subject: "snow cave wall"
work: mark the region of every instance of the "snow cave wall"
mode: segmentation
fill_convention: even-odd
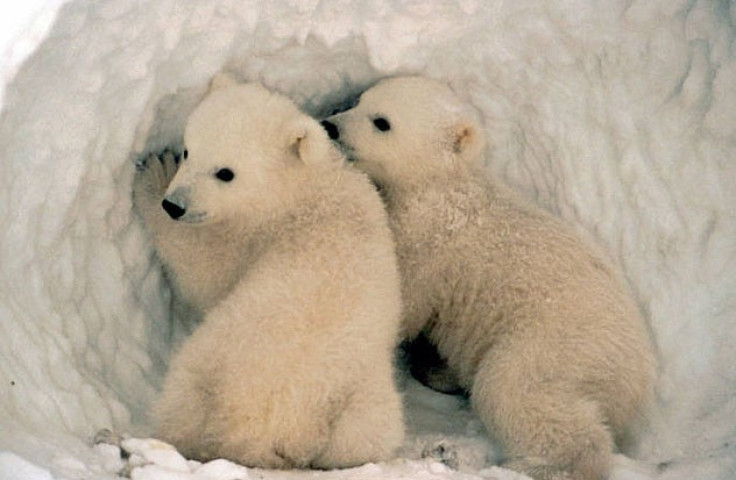
[[[167,356],[180,333],[169,319],[167,290],[150,245],[131,207],[131,183],[136,157],[180,142],[184,121],[214,73],[225,69],[288,95],[312,115],[321,116],[380,77],[418,72],[448,81],[484,114],[490,146],[489,168],[511,186],[602,241],[626,273],[649,320],[661,360],[657,413],[642,443],[641,456],[654,462],[696,462],[718,456],[713,479],[734,468],[736,429],[736,241],[736,3],[724,0],[545,1],[541,0],[352,1],[288,0],[273,2],[222,0],[215,2],[148,0],[129,2],[72,0],[55,3],[56,15],[24,61],[4,69],[0,145],[0,446],[45,465],[60,445],[84,459],[88,439],[103,426],[145,433],[146,411],[164,374]]]

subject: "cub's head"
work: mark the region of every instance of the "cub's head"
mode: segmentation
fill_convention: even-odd
[[[333,116],[322,122],[331,139],[338,141],[349,160],[355,161],[355,166],[364,171],[379,185],[387,186],[417,182],[421,182],[429,177],[441,177],[478,160],[484,147],[484,139],[478,118],[474,111],[460,100],[447,86],[431,79],[418,77],[399,77],[383,80],[362,94],[356,106],[349,110]]]
[[[289,99],[271,92],[256,84],[239,84],[226,77],[215,78],[210,92],[191,114],[187,122],[184,139],[186,148],[179,169],[168,187],[162,206],[173,219],[190,223],[206,223],[226,221],[234,217],[261,215],[279,207],[294,190],[296,181],[305,168],[340,163],[341,157],[317,122],[300,111]]]

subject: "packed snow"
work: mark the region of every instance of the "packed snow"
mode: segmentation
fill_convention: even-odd
[[[482,113],[490,143],[489,170],[523,194],[598,239],[622,267],[651,326],[661,361],[657,406],[636,453],[617,457],[613,480],[729,479],[736,477],[736,161],[736,3],[731,0],[451,0],[424,2],[417,0],[258,0],[101,2],[92,0],[29,1],[0,14],[0,103],[0,479],[113,479],[123,472],[135,479],[341,479],[402,478],[418,480],[520,479],[524,477],[495,466],[501,454],[463,398],[433,393],[401,373],[410,436],[395,461],[336,472],[269,472],[218,461],[203,464],[187,461],[171,448],[152,439],[147,412],[165,373],[168,355],[186,333],[168,311],[169,292],[139,220],[131,213],[131,183],[135,160],[146,152],[180,144],[184,121],[215,73],[225,70],[288,95],[312,115],[321,116],[342,105],[380,77],[414,72],[446,80]],[[121,442],[93,442],[103,427],[123,436]]]

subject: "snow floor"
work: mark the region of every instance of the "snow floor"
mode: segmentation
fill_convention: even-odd
[[[125,435],[132,479],[309,479],[372,478],[509,480],[522,477],[494,466],[500,454],[463,399],[430,392],[408,378],[403,379],[411,435],[396,461],[337,472],[267,472],[219,462],[202,466],[185,462],[149,437],[147,411],[165,372],[168,355],[185,333],[168,311],[168,290],[139,221],[131,212],[131,183],[136,157],[180,142],[184,120],[214,73],[226,70],[286,94],[315,116],[325,115],[383,76],[414,72],[446,80],[483,113],[491,146],[488,168],[515,189],[599,240],[624,270],[649,321],[661,361],[656,410],[632,457],[617,456],[614,480],[736,479],[736,180],[736,3],[732,0],[474,0],[280,0],[139,0],[135,1],[40,0],[2,7],[0,29],[0,288],[0,479],[112,479],[123,466],[116,446],[92,444],[95,434],[104,427]]]

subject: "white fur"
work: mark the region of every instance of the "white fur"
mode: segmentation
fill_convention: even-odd
[[[540,479],[598,480],[608,477],[614,440],[624,444],[631,426],[641,425],[652,394],[654,359],[645,325],[621,278],[602,254],[573,234],[571,229],[539,208],[525,202],[486,175],[481,167],[484,138],[476,116],[444,85],[423,77],[386,79],[364,93],[356,107],[329,119],[339,130],[339,141],[358,167],[366,171],[381,188],[397,244],[405,307],[403,329],[409,339],[424,334],[438,349],[462,387],[470,393],[473,407],[503,446],[507,466]],[[382,132],[375,123],[376,117],[387,121],[391,129]]]
[[[389,458],[403,440],[402,405],[393,380],[393,359],[400,319],[399,280],[390,232],[380,199],[364,174],[343,167],[341,158],[317,123],[299,111],[290,101],[257,85],[240,85],[218,79],[208,95],[189,118],[185,134],[188,156],[177,169],[172,154],[151,158],[136,176],[135,202],[153,236],[156,248],[176,286],[177,295],[204,315],[204,320],[172,360],[163,391],[155,409],[159,437],[176,445],[186,456],[203,460],[222,457],[250,466],[285,468],[304,467],[326,468],[345,467]],[[184,213],[175,221],[160,208],[163,199],[181,207]],[[231,181],[218,180],[216,173],[227,167],[234,175]]]

